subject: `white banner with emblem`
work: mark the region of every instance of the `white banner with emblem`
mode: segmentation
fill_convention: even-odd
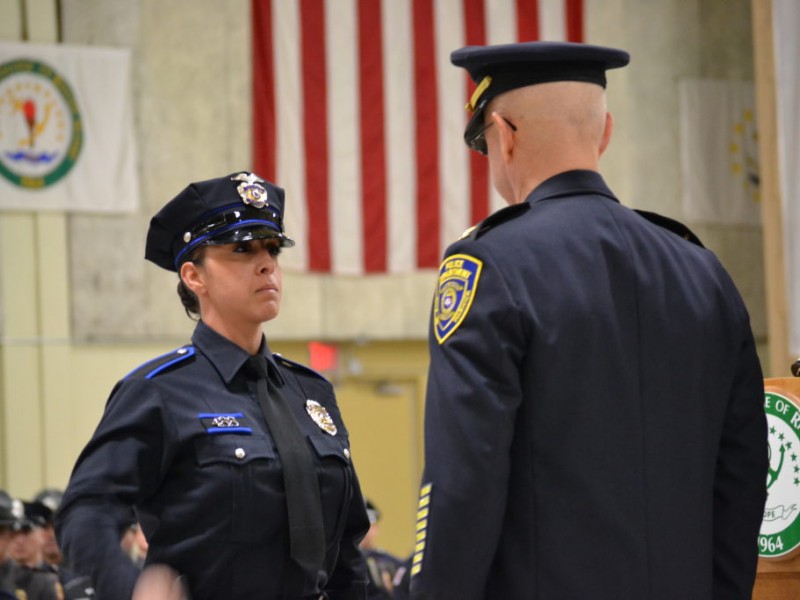
[[[757,133],[755,118],[755,95],[753,82],[705,79],[690,79],[679,82],[682,200],[684,218],[691,223],[732,224],[754,225],[760,223],[760,175],[759,171]]]
[[[0,210],[49,210],[74,212],[126,213],[134,211],[138,205],[138,184],[135,165],[136,153],[130,80],[130,50],[125,49],[0,42]]]

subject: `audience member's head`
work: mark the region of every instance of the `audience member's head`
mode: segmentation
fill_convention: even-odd
[[[35,502],[22,502],[24,510],[18,532],[11,541],[10,552],[11,558],[21,565],[29,567],[37,567],[43,563],[43,550],[46,536],[45,530],[49,522],[51,529],[53,513],[43,503]]]
[[[50,512],[42,531],[43,542],[42,551],[44,561],[51,565],[60,565],[63,559],[60,549],[57,542],[53,525],[53,520],[61,502],[63,495],[63,491],[53,488],[46,488],[38,493],[33,500],[47,508]]]

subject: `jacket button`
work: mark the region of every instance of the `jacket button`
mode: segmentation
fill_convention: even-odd
[[[241,460],[245,458],[246,454],[245,450],[242,448],[237,448],[234,453],[236,458]]]
[[[345,448],[344,450],[344,454],[345,458],[349,459],[350,457],[350,452],[348,448]]]

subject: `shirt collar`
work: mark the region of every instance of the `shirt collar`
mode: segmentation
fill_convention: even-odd
[[[619,203],[619,201],[598,172],[589,170],[574,170],[561,173],[551,177],[540,184],[530,193],[526,200],[529,204],[541,200],[567,196],[590,195],[603,195]]]
[[[229,385],[250,356],[245,350],[217,332],[203,322],[199,320],[192,336],[192,342],[212,364],[227,385]],[[283,382],[273,356],[269,349],[266,339],[263,335],[259,353],[263,355],[267,361],[273,378],[282,384]]]

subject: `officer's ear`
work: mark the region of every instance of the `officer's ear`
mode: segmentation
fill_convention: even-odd
[[[612,114],[606,111],[605,124],[599,147],[599,155],[602,156],[609,144],[612,135],[614,122]]]
[[[205,284],[203,275],[198,263],[188,260],[181,265],[179,274],[186,287],[197,296],[200,296],[205,290]]]
[[[515,138],[514,137],[514,128],[496,111],[491,114],[491,118],[498,132],[499,149],[504,162],[508,162],[513,154]]]

